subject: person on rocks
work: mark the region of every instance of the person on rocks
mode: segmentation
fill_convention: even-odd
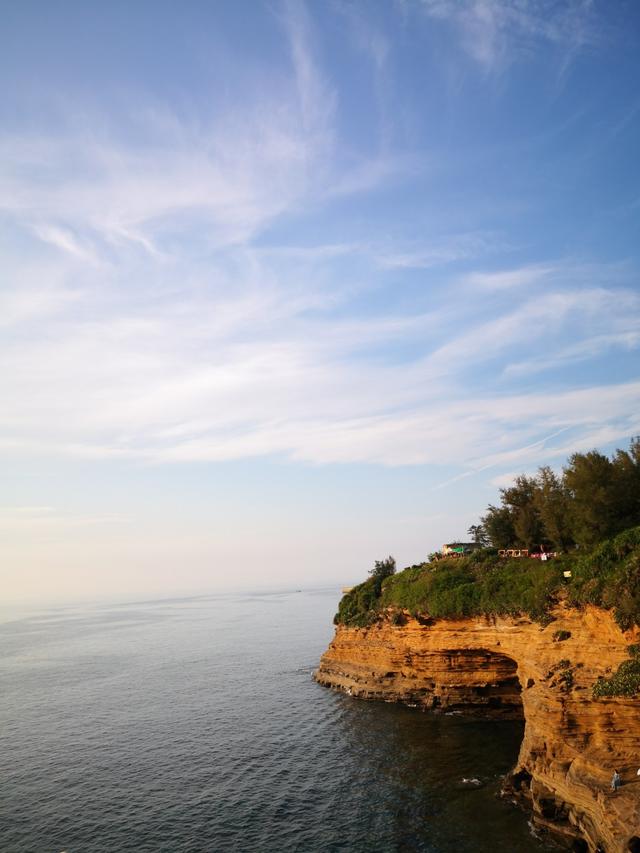
[[[621,784],[621,778],[617,770],[618,769],[614,769],[613,775],[611,781],[611,791],[615,792],[618,790]]]

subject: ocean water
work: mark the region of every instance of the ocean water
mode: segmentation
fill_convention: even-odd
[[[314,684],[311,674],[330,639],[339,592],[327,591],[215,596],[43,612],[0,623],[0,852],[5,853],[162,853],[203,853],[207,851],[425,851],[429,853],[526,853],[544,848],[531,836],[525,815],[497,797],[501,777],[515,761],[522,732],[520,723],[493,723],[426,714],[404,707],[358,701]]]

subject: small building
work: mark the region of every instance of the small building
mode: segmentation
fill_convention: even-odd
[[[498,556],[501,558],[505,558],[509,559],[516,558],[529,558],[538,559],[544,562],[557,556],[557,552],[553,551],[546,551],[542,545],[539,550],[531,551],[527,548],[498,549]]]
[[[477,543],[472,543],[454,542],[452,543],[444,544],[442,547],[442,555],[445,557],[460,557],[465,556],[483,547]]]

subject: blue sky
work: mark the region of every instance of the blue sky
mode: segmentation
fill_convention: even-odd
[[[558,468],[572,450],[621,447],[640,430],[640,292],[638,288],[640,195],[640,12],[634,2],[546,2],[542,0],[425,0],[335,3],[19,3],[5,9],[0,56],[0,456],[0,572],[10,600],[198,592],[230,586],[307,585],[360,579],[375,559],[392,552],[401,564],[415,563],[444,541],[462,536],[509,477],[548,463]]]

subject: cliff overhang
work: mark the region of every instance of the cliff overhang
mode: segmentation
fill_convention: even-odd
[[[456,712],[492,718],[525,718],[524,736],[518,760],[504,787],[504,794],[532,809],[534,824],[557,835],[576,851],[619,853],[640,849],[640,776],[640,701],[632,697],[593,699],[592,688],[598,678],[612,673],[628,656],[628,646],[639,641],[638,629],[622,632],[609,612],[591,606],[578,610],[558,603],[552,611],[550,624],[541,625],[526,617],[479,617],[441,620],[417,619],[404,612],[400,621],[392,611],[383,613],[378,621],[365,629],[338,625],[334,639],[322,658],[314,678],[322,684],[360,698],[404,703],[424,710]],[[613,769],[620,771],[624,785],[616,792],[609,791]]]

